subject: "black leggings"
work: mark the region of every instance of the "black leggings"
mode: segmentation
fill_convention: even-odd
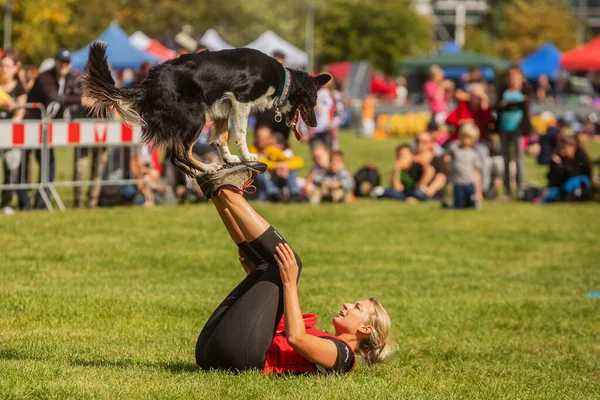
[[[245,255],[253,261],[257,266],[225,299],[216,309],[206,323],[197,341],[195,353],[197,364],[203,369],[217,369],[237,371],[254,368],[263,370],[266,354],[274,336],[277,326],[283,315],[283,288],[277,264],[274,258],[276,245],[287,242],[272,226],[254,241],[240,246]],[[302,267],[300,258],[294,252],[300,272]]]

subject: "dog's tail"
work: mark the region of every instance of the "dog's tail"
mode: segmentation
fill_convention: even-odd
[[[82,80],[84,91],[82,98],[82,105],[90,110],[93,115],[100,118],[106,118],[110,116],[111,109],[114,108],[118,113],[123,121],[132,126],[136,125],[141,126],[146,125],[138,110],[139,101],[143,98],[143,91],[141,87],[121,88],[117,88],[111,74],[111,70],[106,55],[106,49],[107,45],[105,42],[97,41],[89,46],[89,58],[87,64],[87,71]]]

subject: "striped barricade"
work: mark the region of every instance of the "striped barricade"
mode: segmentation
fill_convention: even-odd
[[[46,124],[48,131],[48,147],[73,146],[98,146],[131,145],[140,143],[141,128],[137,127],[133,128],[119,121],[104,121],[83,120],[74,122],[54,121]],[[41,148],[43,144],[43,123],[39,121],[24,121],[20,123],[8,122],[0,122],[0,149],[23,148]]]
[[[54,120],[45,117],[45,108],[35,104],[28,104],[25,108],[41,108],[43,117],[41,120],[26,120],[16,123],[9,120],[0,121],[0,151],[8,161],[9,153],[13,160],[18,155],[15,151],[20,151],[21,166],[14,165],[12,170],[5,170],[0,185],[0,190],[15,190],[21,193],[33,189],[41,195],[48,209],[53,209],[50,199],[52,195],[60,210],[66,210],[55,187],[72,187],[76,198],[80,195],[84,186],[89,186],[94,194],[92,204],[96,204],[102,185],[126,185],[135,184],[136,180],[124,176],[119,179],[105,177],[105,167],[109,170],[114,170],[115,160],[121,165],[127,165],[125,158],[141,141],[141,127],[132,127],[117,120],[78,120],[70,121]],[[60,180],[51,179],[51,173],[56,172],[56,163],[68,163],[73,165],[74,175],[68,174],[69,178]],[[52,148],[72,147],[75,158],[63,157],[59,160],[53,161]],[[34,152],[41,168],[39,178],[31,175],[29,167]],[[108,157],[115,152],[119,153],[114,157]],[[90,169],[88,180],[84,177]]]

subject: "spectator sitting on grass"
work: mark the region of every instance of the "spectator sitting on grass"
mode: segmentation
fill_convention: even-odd
[[[428,198],[443,197],[443,190],[447,182],[447,177],[442,157],[439,157],[436,152],[436,147],[438,147],[443,151],[441,147],[434,142],[432,135],[428,132],[423,132],[417,135],[416,144],[416,150],[414,154],[414,161],[425,168],[425,177],[423,179],[424,184],[419,188]]]
[[[150,145],[144,145],[141,149],[139,157],[139,172],[138,195],[135,203],[150,207],[157,205],[170,204],[175,204],[176,202],[172,189],[161,180],[161,167],[159,149]]]
[[[435,144],[434,147],[434,151],[436,156],[443,156],[445,153],[444,145],[449,144],[450,136],[448,130],[448,126],[444,124],[439,125],[433,120],[428,123],[426,131],[430,133]]]
[[[552,161],[550,165],[550,170],[548,174],[549,188],[542,199],[543,203],[558,201],[568,201],[585,200],[591,198],[591,183],[592,167],[588,156],[580,145],[578,140],[575,136],[569,135],[564,135],[559,139],[557,150],[552,156]]]
[[[317,187],[322,181],[330,166],[330,153],[324,144],[317,144],[312,148],[312,152],[313,165],[304,183],[304,194],[308,199],[312,196]]]
[[[459,142],[450,143],[446,157],[446,162],[450,164],[451,180],[453,184],[454,198],[454,208],[468,208],[480,206],[483,200],[481,185],[481,156],[473,147],[479,137],[479,129],[474,123],[466,123],[461,126],[459,130]]]
[[[379,197],[388,198],[405,201],[409,198],[425,201],[430,199],[419,187],[424,186],[433,176],[433,167],[429,166],[426,168],[422,165],[414,161],[414,157],[409,145],[403,144],[396,147],[396,163],[395,161],[392,177],[392,186],[386,189],[380,186],[373,189],[371,193],[371,197]]]
[[[297,183],[297,170],[301,168],[304,164],[304,160],[298,156],[294,156],[290,149],[286,149],[285,138],[282,134],[278,133],[273,134],[270,128],[266,126],[261,126],[257,128],[255,136],[255,144],[249,148],[250,152],[258,155],[261,161],[268,165],[268,172],[257,176],[255,179],[257,186],[258,201],[264,201],[268,200],[275,201],[280,201],[284,200],[284,188],[287,189],[288,200],[293,201],[301,201],[300,189]]]
[[[539,140],[540,150],[537,159],[538,165],[550,165],[552,160],[552,155],[555,153],[558,141],[561,135],[567,134],[567,122],[562,118],[557,121],[556,126],[549,126],[547,129],[545,134],[540,136]]]
[[[355,184],[353,176],[346,170],[344,166],[343,154],[340,150],[331,152],[330,167],[321,179],[312,181],[315,187],[310,198],[311,203],[317,204],[323,201],[330,201],[334,203],[347,202],[352,201]]]

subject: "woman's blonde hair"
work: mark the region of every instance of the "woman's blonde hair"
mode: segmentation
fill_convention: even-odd
[[[359,344],[356,352],[364,358],[368,368],[374,364],[384,362],[394,350],[395,346],[391,341],[390,337],[391,333],[391,320],[387,312],[381,304],[375,298],[369,298],[372,304],[372,308],[367,323],[373,327],[372,332]]]

